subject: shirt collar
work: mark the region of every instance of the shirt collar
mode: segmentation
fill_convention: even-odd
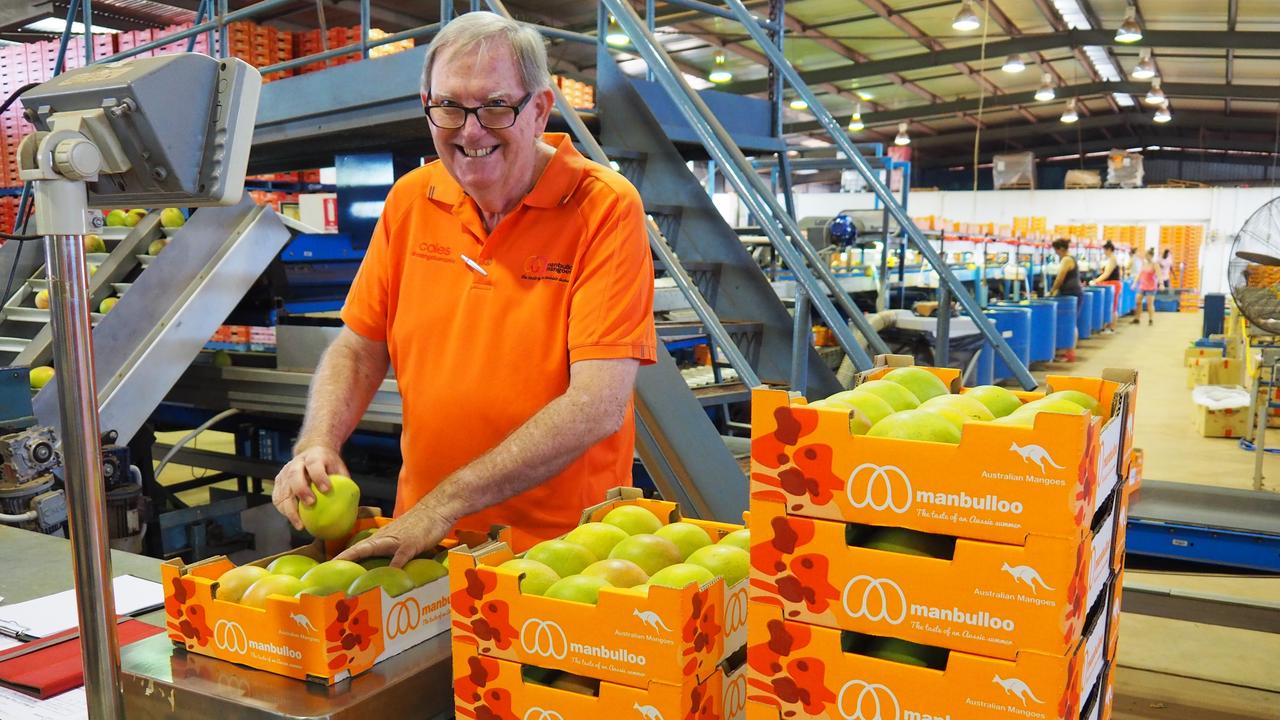
[[[521,203],[532,207],[549,208],[557,206],[568,200],[577,186],[585,167],[586,159],[576,150],[566,133],[545,133],[541,139],[554,148],[555,153],[530,192],[523,199]],[[455,207],[468,198],[465,192],[441,164],[439,171],[435,173],[426,191],[429,199],[450,206]]]

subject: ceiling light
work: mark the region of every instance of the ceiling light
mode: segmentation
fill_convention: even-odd
[[[1158,105],[1167,102],[1167,98],[1161,87],[1160,78],[1155,78],[1152,82],[1151,88],[1144,98],[1145,103],[1153,105]]]
[[[792,110],[803,111],[808,109],[808,103],[803,98],[797,97],[790,100],[789,105]]]
[[[1116,42],[1123,43],[1132,43],[1141,40],[1143,36],[1141,27],[1138,23],[1136,17],[1136,9],[1131,5],[1127,10],[1124,20],[1121,25],[1117,30],[1115,37]]]
[[[1163,124],[1172,121],[1172,115],[1168,105],[1163,103],[1157,110],[1153,118],[1154,122]]]
[[[713,68],[707,77],[712,83],[721,84],[730,82],[733,77],[731,72],[729,72],[725,66],[726,59],[723,52],[718,52],[715,56]]]
[[[960,9],[957,13],[953,20],[952,26],[956,31],[967,32],[978,29],[981,25],[980,20],[972,5],[972,0],[964,0]]]
[[[1035,100],[1042,102],[1047,102],[1053,100],[1056,96],[1053,79],[1050,73],[1044,73],[1042,76],[1042,82],[1034,96]]]
[[[22,29],[47,34],[61,34],[66,27],[66,20],[62,18],[48,17],[25,25]],[[81,35],[85,32],[83,23],[73,21],[71,25],[71,34],[76,35]],[[92,25],[92,33],[108,33],[112,34],[119,33],[119,30]]]
[[[1076,98],[1072,98],[1068,102],[1059,120],[1064,123],[1069,124],[1077,122],[1079,118],[1077,110],[1077,102]]]
[[[630,41],[628,35],[621,30],[615,17],[610,16],[609,23],[605,39],[607,44],[614,47],[619,47],[628,45]]]
[[[856,93],[860,100],[866,101],[870,101],[874,98],[873,94],[867,91],[862,90],[858,90]]]
[[[1150,49],[1144,49],[1138,62],[1129,75],[1134,79],[1139,80],[1149,80],[1154,78],[1157,73],[1151,53]]]
[[[1026,68],[1025,62],[1020,54],[1014,54],[1009,56],[1002,67],[1002,70],[1007,73],[1014,74],[1023,72]]]
[[[898,132],[894,140],[894,144],[898,146],[905,146],[910,145],[911,139],[908,133],[908,123],[904,122],[898,124]]]
[[[865,126],[862,120],[862,107],[861,103],[858,103],[852,116],[848,125],[848,130],[851,132],[859,132],[865,129]]]

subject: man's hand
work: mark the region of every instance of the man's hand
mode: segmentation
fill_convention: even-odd
[[[298,502],[311,506],[316,500],[311,488],[312,483],[321,493],[327,493],[330,489],[328,474],[350,475],[338,452],[332,448],[313,446],[303,450],[281,469],[274,482],[272,493],[272,501],[278,511],[288,519],[295,529],[301,530],[303,526],[298,513]]]
[[[420,503],[387,525],[379,529],[372,535],[342,552],[335,559],[357,562],[370,557],[391,557],[391,567],[399,568],[425,551],[434,549],[442,538],[448,533],[454,522],[428,506]]]

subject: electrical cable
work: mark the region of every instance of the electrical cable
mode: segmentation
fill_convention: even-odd
[[[154,472],[154,477],[158,477],[168,463],[183,447],[200,433],[208,429],[217,423],[239,413],[238,409],[233,408],[215,415],[185,435],[176,443],[172,447],[160,461]]]

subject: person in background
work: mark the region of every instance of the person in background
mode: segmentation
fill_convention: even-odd
[[[1098,276],[1090,284],[1097,287],[1107,286],[1112,288],[1113,311],[1111,315],[1111,320],[1100,331],[1104,334],[1114,334],[1115,318],[1118,312],[1118,305],[1121,286],[1122,272],[1115,255],[1115,246],[1111,241],[1107,241],[1103,246],[1105,261],[1102,269]]]
[[[1169,249],[1165,249],[1159,261],[1159,269],[1158,278],[1161,289],[1167,290],[1171,290],[1171,280],[1173,264],[1173,260]]]
[[[1059,260],[1059,268],[1052,287],[1049,292],[1050,296],[1060,295],[1076,297],[1077,321],[1082,305],[1082,297],[1084,293],[1084,289],[1080,279],[1079,268],[1074,258],[1069,254],[1070,242],[1067,238],[1058,238],[1052,243],[1052,247]],[[1074,362],[1075,354],[1073,349],[1067,349],[1064,354],[1067,362]]]
[[[1139,324],[1144,301],[1145,301],[1149,325],[1153,325],[1155,296],[1158,286],[1158,275],[1159,269],[1154,256],[1154,249],[1147,249],[1143,263],[1135,278],[1135,283],[1138,296],[1133,323]]]

